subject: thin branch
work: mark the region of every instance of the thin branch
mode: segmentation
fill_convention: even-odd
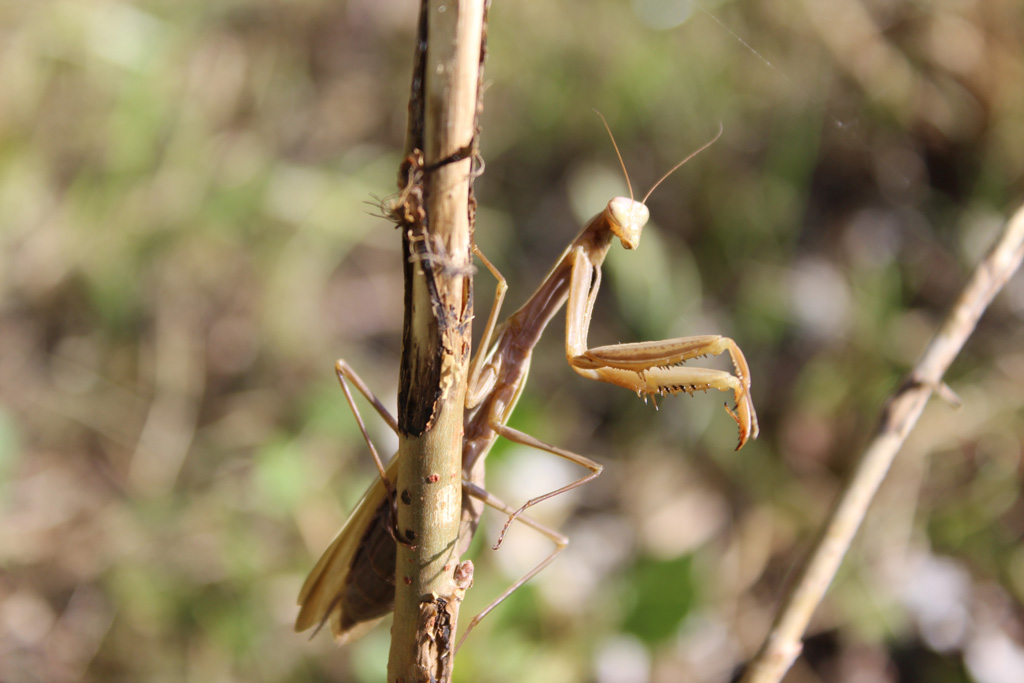
[[[831,582],[896,454],[920,416],[931,394],[942,387],[942,377],[968,339],[986,308],[1018,268],[1024,255],[1024,206],[1011,217],[999,240],[975,270],[942,326],[911,373],[883,408],[876,433],[826,523],[812,555],[806,563],[782,606],[770,631],[743,678],[743,683],[772,683],[781,680],[801,651],[803,635],[813,613]]]

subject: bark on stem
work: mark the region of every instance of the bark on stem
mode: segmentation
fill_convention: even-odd
[[[404,167],[403,193],[422,196],[422,203],[406,198],[412,220],[404,227],[406,306],[399,394],[400,460],[397,483],[397,531],[406,545],[399,545],[397,554],[395,612],[387,680],[393,682],[450,681],[457,609],[466,586],[456,581],[461,507],[461,459],[466,375],[471,343],[471,153],[475,131],[485,0],[424,0],[410,102],[408,151],[422,150],[422,159]]]
[[[997,243],[976,269],[942,326],[907,379],[883,408],[876,434],[866,450],[824,527],[812,553],[793,585],[769,633],[742,680],[743,683],[773,683],[782,679],[802,649],[802,638],[813,613],[831,582],[897,452],[920,416],[933,391],[939,388],[944,374],[970,336],[983,312],[1018,268],[1024,255],[1024,206],[1013,215]]]

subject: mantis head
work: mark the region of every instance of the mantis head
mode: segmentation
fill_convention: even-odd
[[[650,189],[641,201],[636,201],[633,197],[633,192],[626,167],[607,121],[601,113],[595,110],[607,130],[623,170],[630,193],[630,197],[615,197],[609,203],[606,211],[613,234],[619,237],[625,249],[636,249],[643,228],[649,220],[649,211],[645,203],[657,187],[675,171],[689,160],[718,140],[723,131],[721,123],[717,134],[711,140],[682,160],[661,177]]]
[[[638,246],[642,230],[649,219],[649,211],[645,204],[631,198],[621,197],[615,197],[608,204],[607,213],[610,218],[610,227],[614,235],[619,237],[624,248],[631,250]]]

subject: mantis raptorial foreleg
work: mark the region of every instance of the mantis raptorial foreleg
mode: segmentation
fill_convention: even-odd
[[[750,438],[757,438],[758,426],[750,395],[749,369],[741,351],[731,339],[716,335],[708,335],[659,341],[620,344],[586,349],[590,321],[600,282],[600,268],[583,248],[571,252],[572,270],[567,308],[566,354],[570,366],[582,376],[624,387],[643,397],[715,389],[734,392],[737,408],[727,410],[739,426],[740,438],[737,450]],[[509,428],[496,419],[491,426],[495,432],[511,440],[552,453],[590,469],[591,473],[565,486],[530,500],[510,515],[494,548],[498,549],[508,528],[521,512],[542,501],[575,488],[599,476],[603,467],[586,457],[544,443],[532,436]],[[726,352],[730,354],[737,375],[714,369],[680,367],[680,363],[694,358]]]
[[[725,408],[738,424],[740,435],[737,451],[748,439],[756,438],[759,430],[750,394],[750,371],[743,353],[732,339],[718,335],[709,335],[587,348],[589,326],[600,282],[600,262],[594,258],[594,253],[582,248],[573,251],[570,290],[567,304],[566,353],[569,364],[579,374],[588,378],[621,386],[643,396],[650,396],[715,389],[734,392],[736,409]],[[728,352],[736,374],[713,369],[681,367],[686,360]],[[630,218],[646,217],[646,206],[643,212],[634,209],[623,213]],[[610,209],[594,220],[610,221],[615,219]]]

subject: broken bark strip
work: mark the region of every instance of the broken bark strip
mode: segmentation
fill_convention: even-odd
[[[456,583],[461,505],[461,459],[467,368],[471,352],[472,288],[471,274],[472,154],[474,144],[485,0],[423,0],[409,108],[407,155],[402,175],[405,312],[399,392],[400,457],[397,481],[397,527],[400,540],[396,567],[395,616],[388,672],[390,682],[450,681],[456,615],[466,585]]]

